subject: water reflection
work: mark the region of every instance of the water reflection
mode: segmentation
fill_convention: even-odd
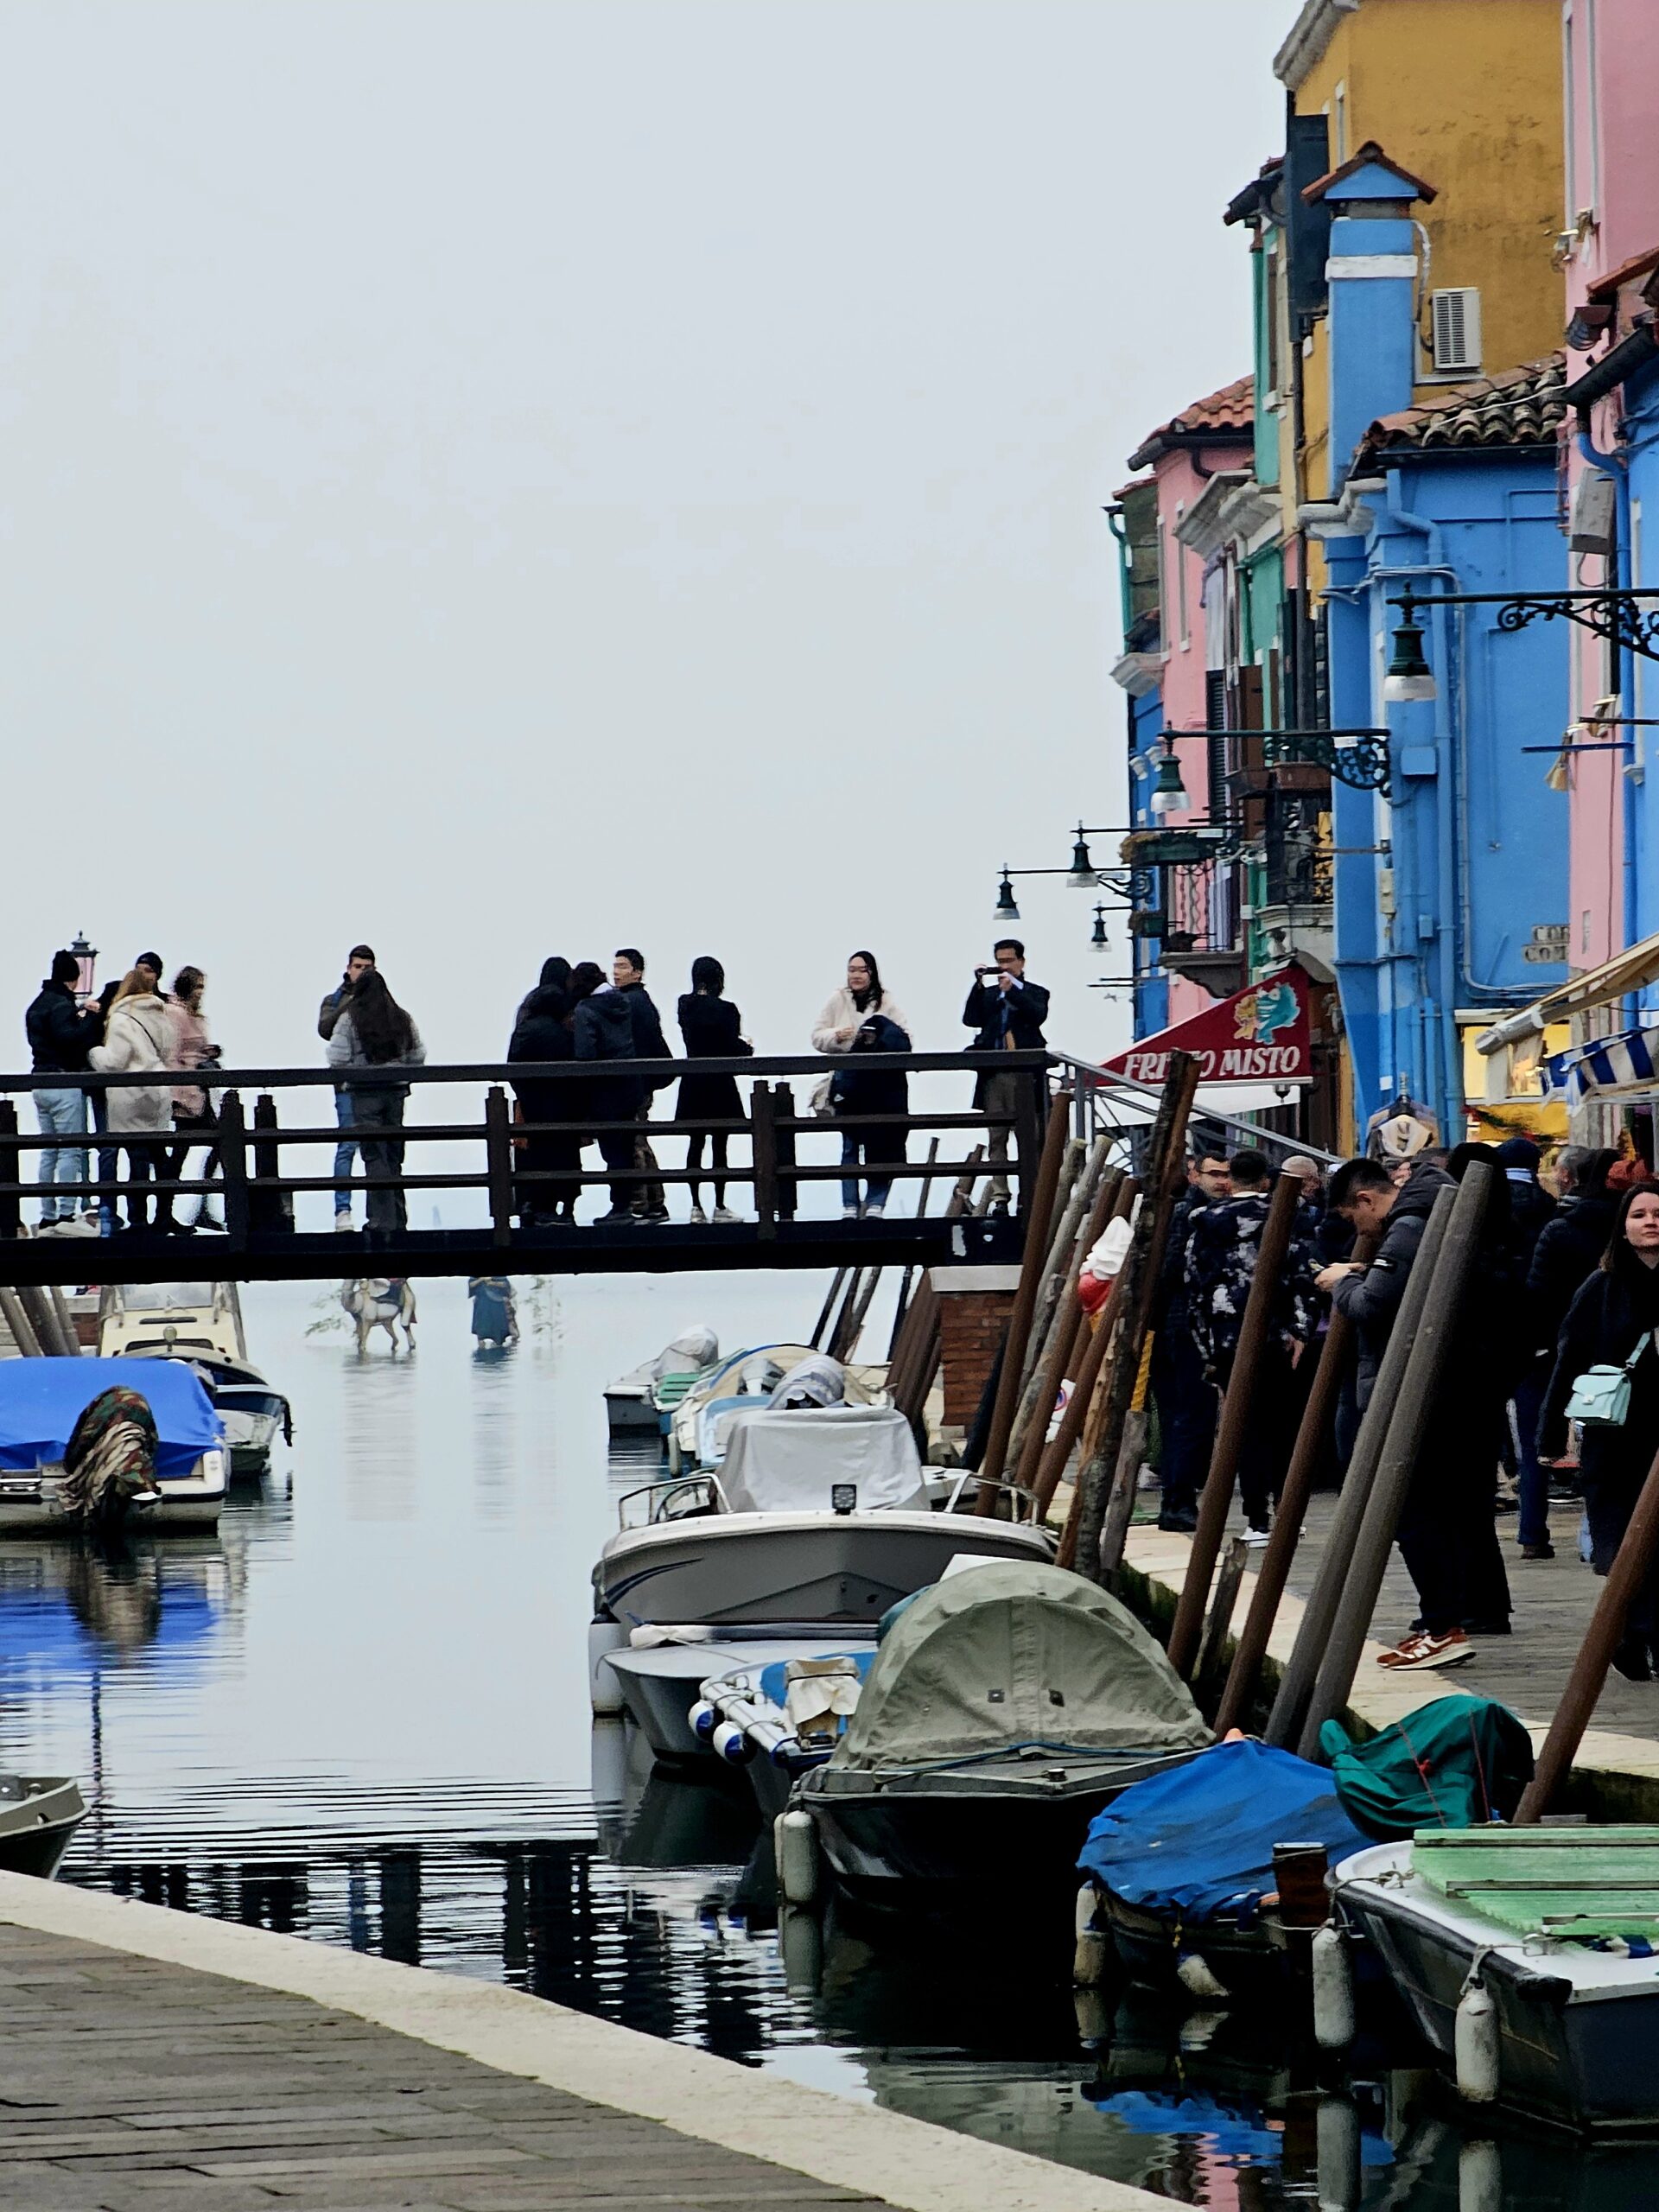
[[[79,1777],[94,1802],[65,1875],[147,1900],[480,1977],[1198,2204],[1255,2208],[1322,2202],[1338,2212],[1469,2212],[1499,2203],[1537,2212],[1633,2212],[1659,2198],[1659,2155],[1460,2133],[1408,2053],[1379,2046],[1344,2080],[1270,2018],[1185,2020],[1141,1999],[1076,2001],[1064,1957],[1039,1958],[991,1926],[911,1940],[849,1915],[777,1919],[769,1843],[740,1776],[664,1777],[619,1726],[593,1728],[585,1690],[588,1575],[619,1494],[655,1472],[652,1447],[605,1463],[601,1383],[684,1325],[683,1293],[667,1278],[528,1292],[520,1344],[505,1357],[474,1358],[461,1285],[422,1284],[420,1351],[394,1360],[379,1343],[361,1360],[330,1318],[331,1291],[254,1289],[245,1303],[256,1357],[295,1401],[300,1441],[263,1480],[238,1479],[219,1536],[143,1541],[103,1557],[58,1541],[0,1542],[0,1761]],[[810,1326],[814,1287],[744,1277],[697,1290],[728,1342]]]

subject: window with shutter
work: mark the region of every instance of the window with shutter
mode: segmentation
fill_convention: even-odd
[[[1433,359],[1435,371],[1440,374],[1478,371],[1481,362],[1480,305],[1478,290],[1472,287],[1436,290],[1431,296]]]

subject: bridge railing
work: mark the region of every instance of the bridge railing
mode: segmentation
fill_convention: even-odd
[[[899,1183],[987,1173],[986,1140],[996,1129],[1011,1132],[1007,1174],[1023,1200],[1039,1156],[1052,1057],[1042,1051],[995,1054],[923,1053],[494,1064],[372,1069],[207,1069],[174,1073],[35,1073],[0,1077],[0,1239],[19,1234],[23,1201],[51,1192],[56,1201],[221,1195],[232,1243],[292,1232],[296,1198],[327,1193],[340,1203],[353,1192],[482,1192],[494,1245],[512,1243],[514,1216],[531,1217],[592,1185],[704,1184],[716,1179],[711,1161],[694,1167],[531,1164],[537,1138],[586,1147],[604,1135],[715,1136],[747,1141],[748,1160],[728,1156],[718,1179],[750,1191],[761,1239],[796,1216],[801,1186],[850,1177]],[[1014,1113],[994,1115],[975,1109],[821,1115],[797,1097],[798,1079],[836,1074],[978,1077],[988,1070],[1029,1074]],[[125,1090],[171,1091],[176,1086],[207,1090],[215,1112],[213,1127],[146,1131],[93,1128],[80,1135],[30,1134],[20,1129],[16,1096],[36,1090],[80,1090],[94,1100]],[[394,1123],[283,1122],[278,1097],[296,1091],[472,1093],[483,1084],[482,1118]],[[748,1109],[742,1119],[596,1117],[586,1110],[595,1085],[633,1084],[660,1091],[685,1078],[723,1075],[747,1084]],[[339,1145],[461,1146],[465,1164],[351,1176],[294,1172],[284,1154]],[[45,1186],[27,1176],[29,1156],[47,1150],[139,1155],[156,1180],[99,1174]],[[849,1132],[889,1140],[874,1149],[893,1154],[852,1164],[802,1156],[804,1143]],[[909,1135],[954,1131],[969,1140],[963,1158],[906,1158]],[[167,1157],[186,1147],[217,1153],[217,1177],[161,1176]],[[528,1090],[543,1109],[565,1090],[571,1096],[569,1114],[545,1120],[514,1119]]]

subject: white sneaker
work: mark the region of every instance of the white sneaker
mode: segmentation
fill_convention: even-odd
[[[337,1233],[353,1233],[353,1219],[349,1213],[337,1212],[334,1218],[334,1229]]]
[[[1241,1540],[1248,1548],[1263,1548],[1270,1541],[1270,1529],[1248,1527],[1243,1534]]]
[[[715,1207],[712,1218],[716,1223],[734,1224],[739,1221],[741,1217],[729,1208],[722,1205]]]
[[[690,1207],[689,1218],[694,1225],[707,1225],[708,1217],[701,1205],[695,1203]]]
[[[863,1219],[869,1220],[884,1218],[884,1205],[880,1203],[867,1203],[863,1210]]]
[[[860,1218],[860,1208],[855,1205],[843,1205],[842,1211],[842,1220],[855,1221]]]

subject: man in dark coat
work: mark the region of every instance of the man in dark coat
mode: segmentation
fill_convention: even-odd
[[[41,1193],[41,1232],[96,1234],[97,1217],[89,1199],[84,1221],[77,1217],[76,1186],[87,1181],[86,1149],[72,1141],[85,1135],[87,1127],[87,1094],[81,1088],[48,1082],[32,1091],[41,1135],[58,1141],[40,1154],[38,1179]],[[76,956],[64,949],[54,954],[50,973],[26,1011],[25,1025],[33,1071],[48,1076],[85,1072],[90,1049],[102,1039],[104,1021],[96,1008],[83,1012],[77,1005],[74,988],[79,972]]]
[[[1187,1243],[1195,1221],[1205,1208],[1226,1198],[1231,1190],[1228,1162],[1219,1141],[1199,1139],[1199,1149],[1188,1164],[1189,1186],[1176,1205],[1152,1308],[1154,1342],[1149,1378],[1159,1415],[1160,1496],[1160,1528],[1188,1534],[1195,1528],[1198,1490],[1207,1471],[1217,1420],[1218,1395],[1214,1382],[1206,1378],[1204,1362],[1190,1327],[1185,1271]]]
[[[1607,1173],[1618,1157],[1611,1149],[1595,1151],[1581,1147],[1566,1147],[1557,1157],[1554,1169],[1560,1200],[1551,1217],[1544,1224],[1533,1247],[1526,1283],[1534,1342],[1552,1356],[1566,1315],[1579,1288],[1599,1267],[1610,1240],[1618,1205],[1617,1196],[1607,1188]]]
[[[582,1085],[586,1111],[594,1122],[614,1122],[638,1118],[642,1099],[641,1080],[614,1066],[614,1063],[635,1059],[634,1027],[627,998],[620,990],[605,984],[595,963],[580,962],[572,974],[574,1058],[613,1064]],[[635,1166],[637,1135],[626,1130],[605,1130],[596,1137],[606,1166],[614,1175]],[[612,1179],[609,1211],[598,1218],[607,1225],[638,1219],[632,1205],[634,1184]]]
[[[1420,1599],[1420,1622],[1380,1663],[1409,1672],[1456,1664],[1473,1655],[1471,1634],[1507,1635],[1510,1600],[1493,1516],[1502,1408],[1510,1394],[1511,1375],[1489,1339],[1493,1315],[1513,1325],[1499,1273],[1513,1262],[1506,1246],[1483,1256],[1459,1316],[1441,1389],[1430,1414],[1424,1445],[1396,1531],[1396,1540]],[[1330,1191],[1332,1207],[1382,1241],[1370,1267],[1339,1262],[1323,1270],[1316,1281],[1353,1325],[1357,1349],[1359,1407],[1368,1406],[1430,1212],[1452,1178],[1435,1164],[1419,1164],[1398,1189],[1379,1162],[1354,1159],[1336,1171]]]
[[[577,1080],[515,1080],[513,1087],[524,1119],[533,1124],[562,1124],[550,1132],[524,1137],[524,1166],[529,1173],[538,1175],[580,1169],[581,1141],[571,1124],[579,1122],[584,1109]],[[567,988],[550,984],[533,990],[522,1004],[506,1053],[510,1063],[551,1064],[574,1059],[573,1003]],[[573,1224],[580,1183],[574,1181],[522,1183],[518,1192],[521,1219],[524,1226]]]
[[[1005,1051],[1042,1050],[1046,1046],[1044,1027],[1050,1005],[1050,991],[1026,976],[1025,947],[1020,940],[1004,938],[994,946],[994,967],[977,969],[963,1011],[963,1024],[977,1032],[969,1052],[991,1056]],[[1001,1071],[990,1065],[977,1078],[973,1102],[975,1109],[990,1115],[1013,1116],[1043,1090],[1030,1073]],[[989,1130],[988,1152],[993,1168],[992,1211],[1007,1213],[1010,1194],[1007,1173],[1010,1131],[1006,1124]]]
[[[645,986],[645,958],[637,947],[619,948],[613,957],[613,982],[627,1004],[632,1027],[634,1057],[642,1059],[665,1060],[671,1057],[658,1010]],[[673,1079],[661,1076],[647,1084],[641,1080],[637,1117],[642,1126],[634,1141],[633,1166],[655,1175],[659,1166],[646,1133],[653,1094]],[[653,1180],[636,1183],[631,1210],[637,1219],[656,1224],[670,1220],[663,1184]]]
[[[1518,1508],[1516,1538],[1523,1559],[1546,1560],[1554,1556],[1548,1529],[1548,1477],[1538,1460],[1535,1439],[1550,1370],[1549,1351],[1530,1340],[1506,1414],[1510,1427],[1503,1462],[1515,1478]],[[1526,1136],[1514,1136],[1497,1145],[1495,1154],[1505,1177],[1512,1229],[1511,1238],[1521,1282],[1524,1285],[1538,1241],[1556,1211],[1555,1202],[1539,1183],[1537,1171],[1541,1155],[1538,1146]]]

